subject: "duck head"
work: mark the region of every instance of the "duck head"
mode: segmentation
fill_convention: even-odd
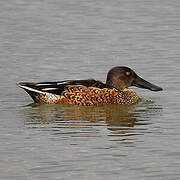
[[[131,86],[136,86],[136,87],[148,89],[152,91],[159,91],[163,90],[162,88],[155,85],[147,81],[140,77],[131,69],[127,67],[121,66],[117,67],[115,67],[110,70],[107,75],[106,85],[111,88],[114,88],[118,90],[122,90]]]

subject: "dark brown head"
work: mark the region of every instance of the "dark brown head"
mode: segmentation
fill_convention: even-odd
[[[123,67],[118,66],[120,67],[115,67],[110,70],[107,75],[106,85],[111,88],[115,88],[119,90],[122,90],[131,86],[136,86],[136,87],[148,89],[154,91],[159,91],[163,90],[162,88],[150,83],[147,81],[138,76],[134,71],[127,67],[121,66]]]

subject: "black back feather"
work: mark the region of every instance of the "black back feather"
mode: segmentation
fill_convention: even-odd
[[[106,84],[105,84],[100,81],[99,81],[92,79],[89,79],[85,80],[71,80],[63,81],[47,82],[32,83],[26,82],[20,82],[19,85],[27,87],[44,92],[47,92],[59,95],[65,90],[65,87],[70,86],[78,85],[82,85],[88,87],[96,87],[101,89],[106,87]]]

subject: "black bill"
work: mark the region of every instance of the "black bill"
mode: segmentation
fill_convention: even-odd
[[[162,88],[150,83],[150,82],[147,81],[138,76],[137,76],[133,82],[133,86],[137,86],[136,87],[148,89],[152,91],[159,91],[164,90]]]

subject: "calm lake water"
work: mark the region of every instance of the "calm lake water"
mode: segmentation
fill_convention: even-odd
[[[180,0],[154,0],[150,1],[138,0],[126,0],[108,1],[88,0],[84,1],[78,0],[49,0],[45,1],[37,0],[26,1],[22,0],[7,1],[0,1],[0,137],[0,179],[33,180],[43,179],[60,180],[91,180],[120,179],[124,180],[135,179],[141,180],[162,179],[175,180],[180,178],[180,91],[179,75],[180,71]],[[15,85],[20,81],[49,81],[94,78],[105,82],[107,72],[111,67],[123,65],[128,66],[135,70],[141,77],[162,87],[165,91],[157,92],[134,88],[142,99],[139,103],[131,106],[113,105],[97,107],[85,107],[62,105],[36,105],[26,93]]]

